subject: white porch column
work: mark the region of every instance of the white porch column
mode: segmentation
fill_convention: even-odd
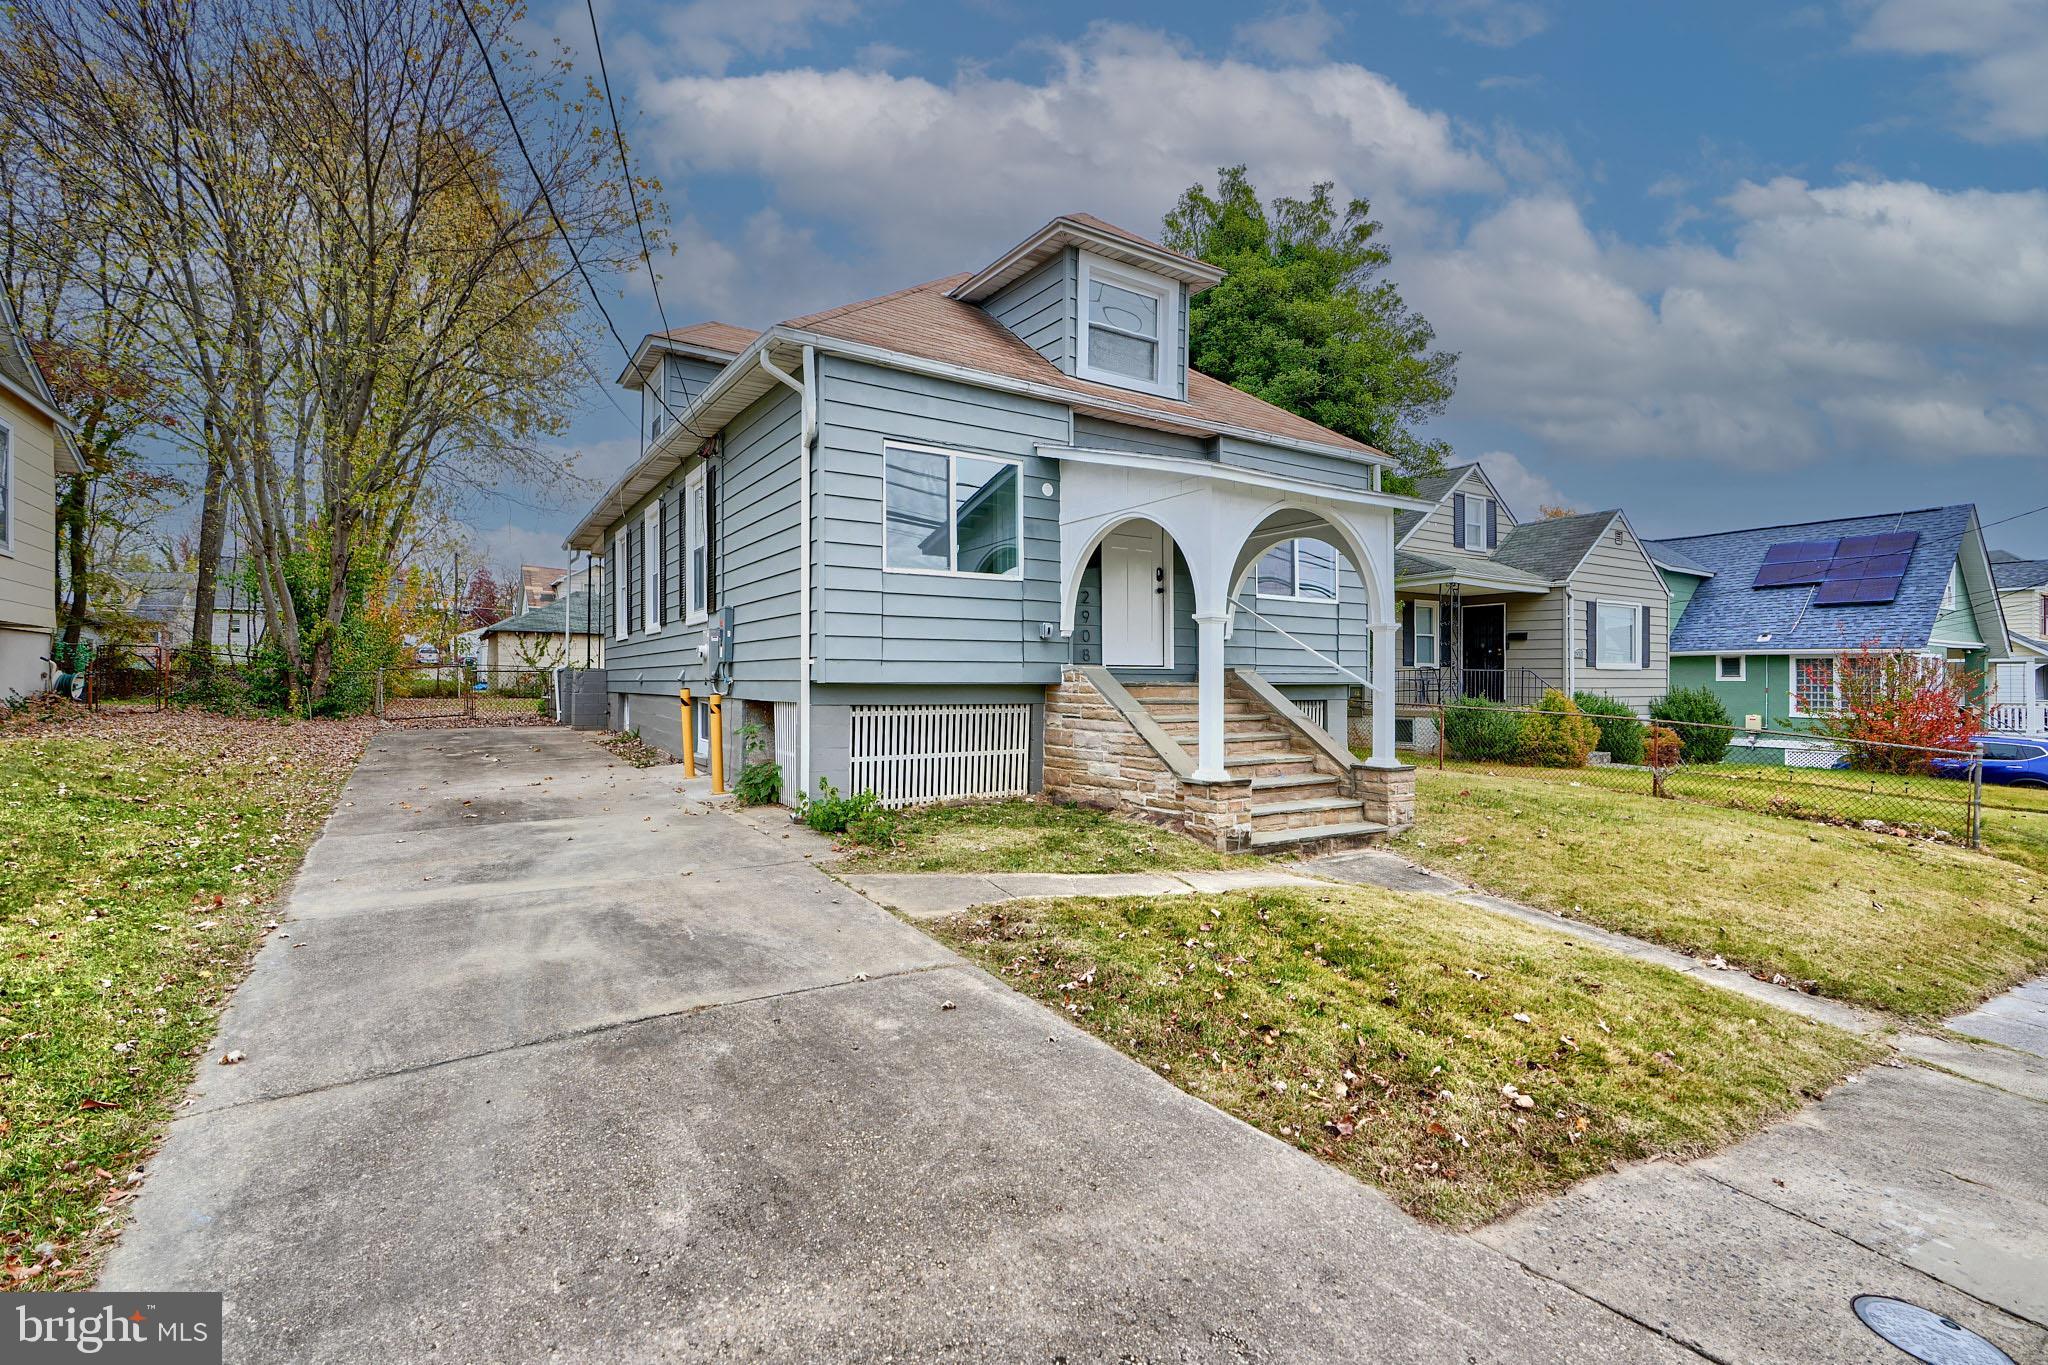
[[[1226,779],[1224,707],[1224,635],[1228,613],[1201,611],[1193,614],[1198,630],[1198,757],[1194,777],[1198,780],[1215,781]]]
[[[1371,668],[1371,755],[1367,766],[1389,768],[1402,767],[1396,755],[1395,722],[1396,677],[1398,666],[1398,621],[1370,625],[1373,653]]]

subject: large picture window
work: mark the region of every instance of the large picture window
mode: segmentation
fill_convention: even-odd
[[[1020,470],[1016,464],[980,456],[921,447],[891,445],[885,448],[885,567],[890,570],[1010,577],[1021,572]]]
[[[1255,587],[1259,597],[1328,602],[1336,600],[1338,592],[1337,550],[1325,542],[1309,539],[1297,539],[1276,545],[1262,556],[1256,568]]]
[[[1082,326],[1079,371],[1081,377],[1121,386],[1168,394],[1176,389],[1169,363],[1178,336],[1177,286],[1142,272],[1113,267],[1084,256],[1081,269]]]
[[[1595,618],[1594,667],[1604,669],[1639,668],[1643,666],[1640,645],[1642,608],[1636,604],[1601,601],[1596,604]]]

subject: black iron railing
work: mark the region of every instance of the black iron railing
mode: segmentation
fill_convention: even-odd
[[[1396,680],[1396,702],[1405,705],[1437,705],[1468,696],[1524,707],[1535,705],[1551,684],[1534,670],[1527,668],[1499,668],[1487,669],[1441,666],[1398,669]]]

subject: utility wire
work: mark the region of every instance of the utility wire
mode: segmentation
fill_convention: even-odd
[[[593,0],[586,0],[596,58],[614,134],[614,139],[628,192],[643,261],[646,265],[657,313],[665,333],[671,330],[660,295],[658,275],[655,270],[634,185],[630,161],[609,79]]]
[[[516,147],[534,180],[552,221],[591,300],[605,321],[606,327],[630,362],[634,352],[610,314],[586,267],[548,187],[528,149],[517,119],[499,80],[488,47],[471,13],[466,0],[455,0],[455,6],[478,49],[487,76],[505,116]],[[660,386],[656,386],[655,399],[671,419],[701,441],[706,439],[680,417],[669,404]],[[629,172],[626,192],[633,198]],[[634,208],[637,223],[638,209],[635,201]]]

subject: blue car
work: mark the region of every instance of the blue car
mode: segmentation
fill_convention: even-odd
[[[2048,740],[1997,734],[1982,734],[1973,737],[1973,742],[1981,746],[1983,754],[1982,779],[1984,783],[2048,789]],[[1970,774],[1970,762],[1963,759],[1937,759],[1931,765],[1937,775],[1967,779]]]

